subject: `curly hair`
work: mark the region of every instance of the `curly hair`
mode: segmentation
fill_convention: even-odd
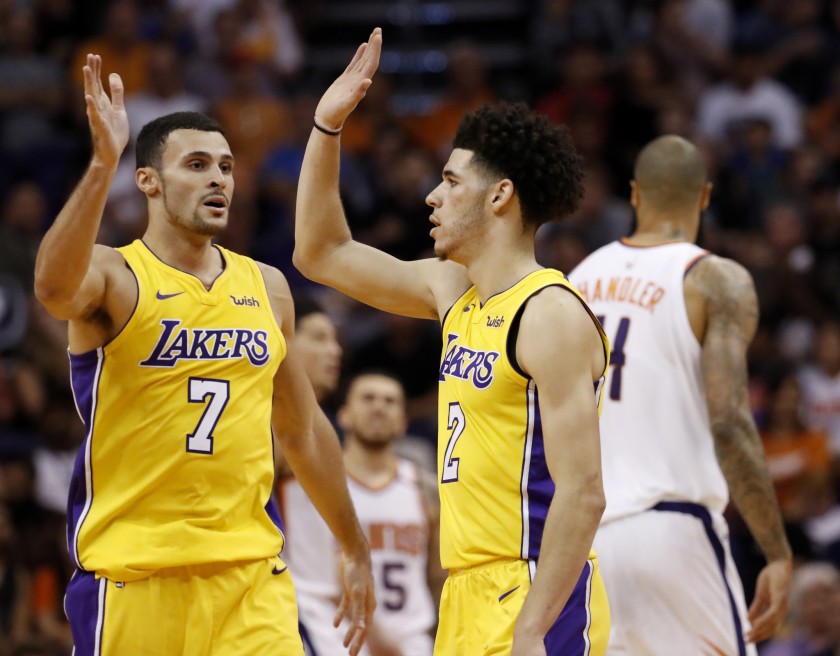
[[[501,103],[493,105],[486,104],[474,112],[466,114],[461,120],[452,147],[473,151],[472,164],[486,177],[496,179],[508,178],[512,181],[519,199],[524,226],[536,227],[548,221],[562,219],[575,211],[583,194],[583,160],[576,150],[568,130],[565,126],[552,124],[547,118],[530,110],[526,103]]]

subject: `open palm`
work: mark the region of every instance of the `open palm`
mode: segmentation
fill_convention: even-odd
[[[378,68],[382,44],[382,33],[380,28],[375,28],[367,42],[360,45],[351,61],[345,70],[333,83],[323,95],[316,109],[316,113],[319,123],[330,129],[340,129],[346,119],[364,96],[372,81],[372,77]]]
[[[124,92],[123,84],[119,75],[113,74],[109,77],[110,99],[104,88],[101,80],[102,68],[102,61],[99,55],[87,54],[87,64],[83,68],[85,98],[90,129],[93,141],[93,158],[95,162],[110,166],[116,166],[128,141],[129,127],[123,100]]]

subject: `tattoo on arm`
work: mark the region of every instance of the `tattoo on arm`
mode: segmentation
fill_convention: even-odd
[[[718,258],[707,258],[692,271],[692,283],[699,288],[704,297],[707,310],[706,330],[702,346],[701,365],[711,425],[718,461],[728,485],[732,499],[768,560],[788,558],[790,553],[774,490],[766,467],[764,450],[753,419],[748,397],[747,350],[758,324],[758,305],[753,282],[748,272],[735,262]]]

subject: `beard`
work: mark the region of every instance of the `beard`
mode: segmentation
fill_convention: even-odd
[[[382,451],[390,447],[398,436],[394,434],[390,435],[379,433],[372,434],[357,430],[352,430],[352,437],[365,449],[371,451]]]
[[[434,251],[440,261],[452,260],[458,262],[456,249],[464,244],[477,233],[476,227],[484,221],[484,200],[478,196],[465,212],[462,217],[459,225],[451,230],[450,241],[450,245],[443,244],[438,248],[439,242],[435,243]]]
[[[165,181],[161,175],[161,182],[162,198],[166,212],[170,219],[175,225],[195,234],[211,237],[215,237],[223,232],[227,226],[227,221],[221,222],[215,222],[209,221],[200,215],[200,207],[194,210],[191,219],[173,208],[170,204],[166,189]]]

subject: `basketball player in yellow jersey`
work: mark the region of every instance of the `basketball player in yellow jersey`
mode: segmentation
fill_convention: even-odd
[[[560,272],[540,268],[534,256],[534,237],[539,224],[572,213],[581,195],[581,163],[566,130],[529,111],[524,105],[487,106],[462,118],[441,182],[428,196],[436,258],[406,263],[352,240],[338,194],[341,126],[368,89],[378,65],[383,37],[378,27],[318,103],[298,187],[295,264],[309,277],[383,310],[442,322],[443,350],[440,370],[438,468],[441,503],[441,558],[449,573],[442,595],[435,654],[450,656],[505,654],[524,656],[603,654],[609,629],[607,601],[591,545],[604,505],[600,466],[597,400],[607,361],[606,339],[587,307]]]
[[[101,86],[101,58],[90,54],[84,67],[85,97],[93,144],[91,165],[41,243],[36,264],[36,295],[54,317],[69,320],[69,345],[73,391],[88,434],[77,459],[68,506],[68,544],[77,568],[64,601],[74,637],[76,656],[143,654],[238,656],[302,654],[292,582],[279,555],[284,541],[277,511],[270,498],[273,477],[272,428],[291,466],[344,550],[344,610],[352,620],[345,642],[353,655],[360,649],[373,608],[369,552],[349,499],[337,437],[319,408],[298,357],[285,341],[293,335],[294,313],[288,284],[278,271],[213,245],[211,240],[225,228],[234,188],[234,160],[220,126],[203,114],[175,113],[146,124],[138,137],[136,182],[148,201],[149,225],[142,239],[118,249],[94,245],[109,187],[129,135],[120,76],[110,76],[111,99]]]

